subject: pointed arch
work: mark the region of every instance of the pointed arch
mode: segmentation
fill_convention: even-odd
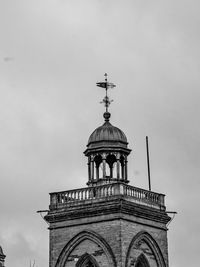
[[[136,262],[135,267],[150,267],[150,266],[146,257],[142,252],[139,257],[138,257]]]
[[[76,265],[76,267],[85,267],[89,266],[94,267],[99,267],[99,266],[95,259],[93,258],[95,257],[93,257],[87,253],[85,253],[78,261]]]
[[[133,237],[133,238],[128,248],[126,256],[126,261],[125,266],[128,267],[128,262],[130,255],[131,250],[135,243],[139,241],[143,241],[149,246],[153,253],[155,257],[157,263],[159,267],[166,267],[165,261],[161,251],[157,243],[154,239],[148,232],[142,231],[138,233]],[[145,257],[141,258],[144,259],[144,258]]]
[[[79,233],[70,240],[63,249],[60,254],[56,263],[55,267],[64,267],[67,260],[70,254],[82,241],[87,240],[93,241],[95,243],[100,246],[106,255],[108,259],[110,267],[115,267],[117,266],[115,257],[113,252],[111,248],[104,238],[103,238],[98,234],[92,231],[91,231],[86,230]]]

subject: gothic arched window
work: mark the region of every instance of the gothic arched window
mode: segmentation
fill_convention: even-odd
[[[76,265],[76,267],[98,267],[98,265],[96,261],[92,256],[87,253],[85,253],[78,261]]]
[[[90,260],[86,263],[83,263],[85,264],[81,266],[85,267],[96,267]]]
[[[136,263],[135,267],[150,267],[150,266],[147,259],[144,255],[145,254],[140,254],[140,255],[137,260]]]

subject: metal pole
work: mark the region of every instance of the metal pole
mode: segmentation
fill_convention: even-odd
[[[146,136],[146,145],[147,155],[147,159],[148,173],[148,179],[149,187],[149,191],[151,191],[151,185],[150,172],[150,168],[149,155],[149,151],[148,140],[148,136]]]

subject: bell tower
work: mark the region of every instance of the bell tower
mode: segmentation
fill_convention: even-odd
[[[111,115],[108,110],[111,101],[108,96],[107,92],[110,87],[115,87],[114,83],[109,83],[105,74],[105,81],[97,83],[97,86],[104,88],[106,91],[106,95],[102,101],[105,105],[104,122],[100,127],[96,128],[90,136],[84,153],[88,160],[88,172],[87,187],[59,192],[50,193],[50,203],[48,212],[44,219],[49,223],[50,239],[50,246],[49,253],[50,267],[164,267],[168,267],[167,223],[172,219],[167,215],[164,200],[165,195],[129,185],[128,172],[128,156],[131,151],[128,147],[127,137],[122,130],[114,126],[110,122]]]

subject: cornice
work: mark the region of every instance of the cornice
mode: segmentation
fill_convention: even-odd
[[[154,208],[149,207],[126,200],[122,196],[114,199],[95,202],[76,205],[72,205],[65,208],[56,208],[48,212],[49,213],[45,216],[45,220],[49,223],[53,223],[66,221],[93,217],[105,215],[115,215],[117,214],[122,217],[123,214],[126,214],[130,216],[141,218],[152,221],[161,223],[166,225],[170,218],[165,212]]]

